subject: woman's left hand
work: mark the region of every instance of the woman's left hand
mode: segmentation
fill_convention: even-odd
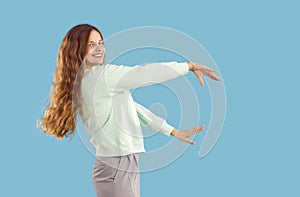
[[[188,62],[189,68],[189,70],[193,72],[195,74],[199,81],[202,87],[204,86],[204,82],[202,78],[204,76],[206,76],[214,80],[219,81],[222,79],[214,74],[217,70],[212,69],[204,65],[198,63],[192,62]]]
[[[178,139],[184,142],[192,144],[195,144],[195,142],[189,139],[190,136],[194,134],[203,130],[204,130],[204,125],[200,126],[199,127],[188,130],[178,130],[174,128],[172,132],[171,131],[171,135],[172,135]]]

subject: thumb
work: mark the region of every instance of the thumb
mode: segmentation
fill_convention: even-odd
[[[190,144],[195,144],[195,142],[187,138],[186,137],[183,141]]]

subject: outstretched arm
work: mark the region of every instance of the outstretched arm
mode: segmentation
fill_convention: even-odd
[[[105,80],[107,87],[114,91],[122,91],[125,89],[129,89],[141,87],[163,82],[180,76],[188,74],[189,71],[192,71],[196,76],[200,82],[201,86],[204,86],[204,82],[202,78],[204,76],[210,77],[211,79],[218,80],[222,80],[213,73],[218,71],[194,62],[184,62],[180,63],[173,61],[174,62],[153,63],[140,66],[141,65],[131,66],[125,66],[121,65],[119,66],[113,65],[109,65],[105,71]]]
[[[136,104],[135,102],[138,115],[139,118],[142,125],[147,128],[151,130],[156,130],[161,132],[167,135],[172,135],[178,139],[184,142],[192,144],[196,143],[188,138],[196,133],[201,131],[204,130],[204,125],[188,130],[178,130],[175,128],[169,125],[166,121],[159,117],[158,117],[149,110],[145,108],[137,103]],[[202,87],[204,86],[204,82],[202,78],[204,76],[206,76],[214,80],[219,81],[222,79],[213,74],[218,71],[194,62],[187,62],[189,71],[191,71],[195,74],[199,81]]]
[[[134,101],[139,120],[142,126],[148,129],[153,131],[157,131],[162,133],[168,136],[170,136],[171,132],[174,128],[166,122],[167,121],[161,118],[162,117],[157,116],[148,109]]]
[[[141,105],[135,102],[135,104],[137,112],[140,122],[142,126],[151,130],[158,131],[168,136],[170,136],[171,135],[184,142],[192,144],[195,144],[195,142],[189,139],[188,138],[192,135],[203,130],[205,126],[201,126],[190,130],[178,130],[172,126],[168,124],[165,120],[160,117],[157,116],[149,110]]]
[[[113,65],[108,65],[104,72],[105,82],[107,86],[112,92],[116,92],[150,85],[163,82],[172,79],[179,77],[179,76],[188,74],[189,70],[188,64],[187,62],[179,63],[175,61],[171,62],[153,63],[143,65],[129,66],[118,65],[120,66]]]

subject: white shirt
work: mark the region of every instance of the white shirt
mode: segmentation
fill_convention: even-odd
[[[81,118],[85,127],[92,137],[90,141],[94,146],[96,150],[96,156],[122,156],[134,153],[145,152],[141,125],[151,130],[158,131],[168,136],[174,128],[163,119],[157,116],[147,109],[134,101],[129,90],[131,89],[163,82],[188,73],[189,68],[187,63],[168,62],[162,63],[153,63],[140,66],[130,66],[106,64],[95,66],[89,69],[85,68],[81,85],[81,97],[82,107],[80,112]]]

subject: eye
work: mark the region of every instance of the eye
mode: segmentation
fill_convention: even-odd
[[[93,47],[94,45],[95,44],[91,43],[90,42],[89,47]]]
[[[99,41],[98,45],[99,44],[100,45],[104,45],[104,41]]]

